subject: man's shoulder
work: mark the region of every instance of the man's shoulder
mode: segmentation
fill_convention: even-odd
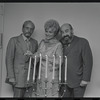
[[[79,42],[86,43],[88,43],[88,40],[86,38],[82,37],[75,36],[79,39]]]
[[[11,41],[15,41],[19,36],[14,36],[9,39]]]

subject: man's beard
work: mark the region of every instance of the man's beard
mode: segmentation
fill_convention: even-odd
[[[25,33],[25,35],[28,39],[29,37],[30,39],[31,33]]]
[[[63,37],[62,38],[60,41],[63,45],[68,45],[69,44],[71,39],[72,39],[72,36],[67,35]]]

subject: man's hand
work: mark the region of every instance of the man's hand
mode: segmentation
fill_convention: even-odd
[[[87,81],[83,81],[83,79],[80,84],[80,86],[87,86],[88,82]]]
[[[16,84],[15,78],[10,78],[9,81],[11,83],[14,85]]]
[[[31,56],[33,57],[34,59],[36,55],[37,58],[40,58],[40,53],[42,57],[43,56],[41,52],[39,51],[38,51]]]
[[[27,50],[27,51],[24,55],[28,56],[32,56],[33,54],[31,51]]]
[[[35,58],[35,56],[38,57],[38,56],[37,52],[33,54],[32,57],[33,58]]]

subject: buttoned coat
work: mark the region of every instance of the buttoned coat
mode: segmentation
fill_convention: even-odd
[[[68,86],[72,88],[80,86],[80,82],[83,80],[88,82],[90,81],[92,69],[93,61],[92,53],[88,40],[86,39],[75,36],[74,37],[70,45],[71,46],[66,47],[65,45],[63,49],[64,56],[67,56],[67,80]],[[65,61],[62,66],[62,81],[64,81],[65,73]]]
[[[27,47],[24,40],[22,36],[22,33],[21,35],[14,37],[11,38],[8,43],[6,53],[6,63],[7,75],[6,82],[9,83],[10,83],[9,80],[9,78],[15,78],[16,82],[15,88],[16,87],[26,87],[28,70],[29,64],[29,57],[24,55],[26,53],[27,49]],[[30,45],[30,50],[33,54],[37,51],[38,45],[38,44],[37,40],[30,38],[30,42],[31,46]],[[32,82],[33,72],[33,68],[34,60],[32,59],[31,67],[30,78],[29,82],[29,86],[31,85],[30,82]]]

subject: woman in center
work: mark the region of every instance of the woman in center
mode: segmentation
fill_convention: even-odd
[[[44,24],[45,34],[45,39],[44,39],[40,42],[38,50],[36,54],[37,57],[40,58],[40,54],[41,52],[41,57],[42,57],[41,61],[41,65],[40,80],[38,75],[37,82],[37,95],[38,93],[37,97],[45,97],[43,96],[50,97],[59,97],[58,89],[60,88],[58,86],[59,82],[58,84],[59,80],[59,69],[60,55],[61,57],[62,62],[63,60],[63,56],[62,45],[56,38],[57,34],[58,35],[60,28],[59,23],[55,20],[51,19],[49,20]],[[55,65],[54,74],[53,72],[54,56],[55,58],[55,63],[54,67]],[[51,83],[55,82],[54,83],[54,84]],[[47,65],[46,63],[47,61]],[[45,73],[47,72],[47,74]],[[47,71],[46,70],[47,68]]]

